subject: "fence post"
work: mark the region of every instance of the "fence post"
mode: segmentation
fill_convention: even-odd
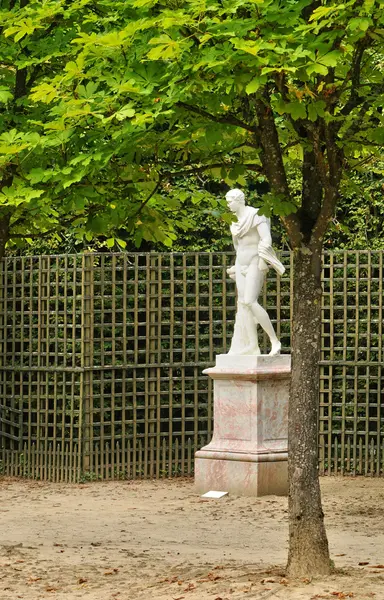
[[[6,321],[5,317],[6,305],[5,294],[6,272],[6,263],[4,257],[0,262],[0,450],[4,443],[3,432],[3,410],[6,409],[2,406],[5,395],[6,384],[5,386],[6,375],[2,368],[5,364],[6,346]]]
[[[159,262],[159,254],[153,255],[149,254],[147,260],[147,360],[149,367],[149,375],[148,396],[146,400],[147,406],[147,417],[149,425],[144,446],[144,454],[145,458],[149,459],[149,472],[147,467],[144,474],[145,477],[154,477],[154,449],[156,430],[160,425],[156,420],[157,380],[157,370],[156,365],[159,361],[158,354],[159,349],[158,330],[159,325],[157,312],[159,299],[158,294],[158,279],[160,275]],[[144,465],[148,464],[148,460],[144,460]]]
[[[16,288],[17,282],[16,263],[15,258],[11,263],[13,271],[8,271],[9,261],[2,259],[0,263],[0,444],[8,450],[22,450],[22,401],[19,393],[17,393],[19,381],[15,367],[16,339],[16,325],[18,312],[16,306]],[[9,292],[11,291],[12,307],[9,302]],[[12,456],[8,452],[7,457]]]
[[[84,252],[82,259],[82,289],[81,312],[81,365],[82,369],[81,378],[81,398],[82,404],[81,408],[83,417],[82,422],[82,471],[87,472],[92,471],[93,465],[93,446],[92,442],[93,434],[93,366],[94,323],[94,256],[91,252]]]
[[[49,380],[50,352],[49,308],[50,286],[50,258],[47,256],[39,256],[39,269],[38,310],[38,364],[41,369],[38,374],[38,384],[37,417],[37,451],[42,454],[41,464],[46,460],[48,452],[48,425],[49,399],[49,389],[48,384]],[[43,470],[41,466],[41,479]]]

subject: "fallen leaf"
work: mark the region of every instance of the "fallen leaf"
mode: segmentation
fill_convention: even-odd
[[[186,592],[194,590],[196,586],[192,583],[190,581],[187,586],[183,591]]]
[[[358,565],[361,566],[369,565],[369,562],[359,562]]]
[[[45,588],[47,592],[54,592],[58,591],[59,588],[57,588],[52,586],[48,586]]]
[[[178,579],[177,575],[172,576],[174,577],[164,577],[164,579],[161,579],[157,582],[160,583],[176,583],[176,582]]]
[[[197,580],[199,583],[212,581],[216,581],[222,578],[222,577],[211,572],[209,572],[206,577]]]
[[[171,577],[173,578],[165,578],[158,581],[158,583],[174,583],[178,582],[178,577],[176,576]],[[180,584],[181,586],[181,583]]]
[[[88,579],[80,577],[78,580],[78,584],[82,584],[87,582],[88,580]]]

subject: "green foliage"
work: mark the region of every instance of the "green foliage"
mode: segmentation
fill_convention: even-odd
[[[26,241],[34,246],[48,234],[52,248],[62,243],[63,237],[72,240],[74,245],[88,243],[101,236],[107,239],[107,247],[125,248],[128,240],[137,248],[144,242],[160,243],[169,248],[175,239],[175,227],[183,232],[195,225],[182,208],[185,198],[179,198],[160,175],[153,151],[153,138],[147,133],[146,123],[154,121],[152,112],[139,110],[129,96],[141,97],[151,92],[157,69],[146,65],[137,67],[138,86],[127,70],[121,44],[131,35],[126,9],[117,21],[123,31],[110,31],[121,4],[101,3],[100,7],[85,1],[70,6],[64,1],[39,3],[31,2],[3,4],[0,10],[0,51],[2,59],[0,69],[0,222],[4,222],[1,243],[11,240],[11,244],[18,246]],[[88,77],[83,43],[98,63],[102,59],[98,76]],[[208,208],[211,196],[203,190],[195,193],[194,200],[205,201]],[[117,57],[114,48],[118,48],[120,67],[116,70],[106,68],[109,60],[113,64]],[[153,108],[153,98],[145,101]],[[105,17],[95,18],[101,12]]]
[[[378,161],[377,172],[373,170],[367,173],[355,173],[342,185],[341,197],[336,214],[329,229],[326,247],[334,249],[367,249],[384,250],[384,221],[383,180],[381,174],[384,165]]]
[[[96,481],[102,478],[101,477],[101,476],[92,471],[82,471],[79,478],[79,484],[83,484]]]
[[[357,164],[376,165],[382,143],[383,65],[383,0],[361,2],[328,0],[321,6],[308,0],[280,2],[276,0],[238,0],[234,3],[157,0],[76,2],[24,0],[21,4],[4,2],[1,9],[0,62],[0,165],[2,169],[0,217],[9,218],[11,240],[69,230],[73,239],[89,243],[103,235],[108,248],[157,243],[172,248],[177,235],[187,236],[197,225],[186,205],[195,204],[214,218],[217,200],[209,191],[211,181],[221,185],[249,187],[257,174],[267,179],[271,190],[263,198],[263,212],[280,216],[294,245],[305,239],[309,215],[296,181],[309,152],[316,153],[315,179],[321,190],[322,208],[310,216],[312,234],[316,223],[324,222],[318,236],[331,220],[324,198],[330,197],[333,211],[341,184],[347,189]],[[189,201],[178,191],[188,182]]]

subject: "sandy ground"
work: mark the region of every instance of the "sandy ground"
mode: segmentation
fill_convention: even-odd
[[[88,599],[97,600],[223,600],[242,599],[301,600],[347,598],[384,600],[384,479],[323,478],[322,484],[326,523],[336,574],[326,579],[310,581],[288,581],[283,571],[287,554],[287,499],[274,497],[255,499],[232,497],[206,501],[195,495],[192,480],[93,483],[82,485],[56,484],[0,479],[0,600],[12,600],[18,598],[33,600],[50,598],[58,600]]]

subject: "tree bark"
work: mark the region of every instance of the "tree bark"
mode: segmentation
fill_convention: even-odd
[[[320,181],[316,161],[316,156],[312,149],[304,149],[304,153],[302,167],[302,198],[301,207],[298,212],[299,213],[304,244],[309,244],[312,232],[318,218],[321,209],[323,196],[323,188]]]
[[[318,418],[319,384],[318,362],[320,357],[321,305],[321,248],[311,249],[308,245],[294,250],[293,295],[292,366],[288,430],[289,446],[288,456],[289,484],[289,538],[288,575],[292,577],[308,577],[330,573],[331,569],[328,545],[324,524],[318,473]]]
[[[10,214],[7,214],[3,216],[0,216],[0,260],[4,257],[6,244],[9,240],[9,232]]]

